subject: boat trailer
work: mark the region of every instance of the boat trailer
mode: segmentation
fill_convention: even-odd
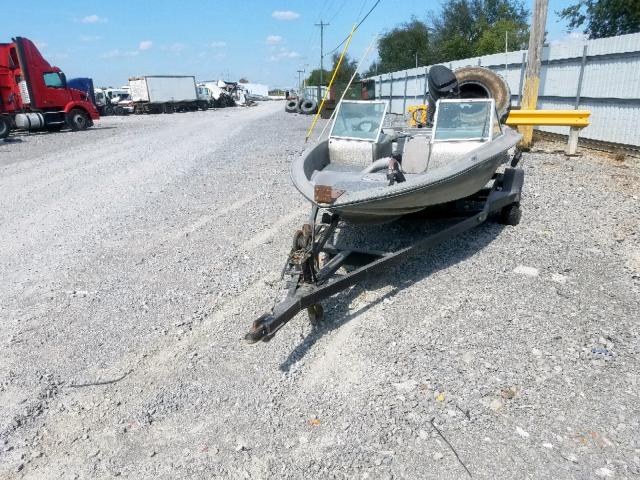
[[[315,325],[323,318],[323,309],[320,302],[331,296],[415,255],[486,222],[491,214],[499,213],[501,223],[515,226],[519,223],[521,214],[520,203],[524,174],[523,169],[515,168],[520,159],[521,153],[517,151],[508,167],[501,173],[494,174],[493,185],[460,202],[464,202],[467,216],[462,220],[411,245],[393,252],[375,251],[355,249],[341,249],[330,243],[340,219],[338,214],[322,213],[321,222],[316,222],[319,210],[317,206],[313,207],[308,223],[295,233],[292,248],[282,273],[282,277],[288,276],[286,297],[272,307],[271,313],[265,314],[256,319],[244,339],[249,343],[266,342],[272,339],[276,332],[302,310],[307,309],[310,322]],[[343,266],[356,267],[346,274],[338,275],[337,271]],[[469,205],[477,208],[469,210]]]

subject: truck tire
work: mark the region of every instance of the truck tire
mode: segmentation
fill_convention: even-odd
[[[458,82],[460,93],[460,98],[493,98],[495,101],[495,105],[500,121],[504,121],[508,115],[511,105],[511,92],[508,84],[501,75],[487,68],[478,66],[469,66],[455,70],[454,74]]]
[[[5,117],[0,117],[0,139],[3,139],[8,137],[10,130],[10,122],[9,118]]]
[[[77,131],[86,130],[90,126],[91,122],[87,113],[80,109],[71,109],[71,111],[67,114],[66,119],[67,123],[72,130]]]
[[[285,106],[285,111],[288,113],[296,113],[297,111],[297,101],[293,100],[288,100]]]
[[[317,110],[317,102],[313,100],[303,100],[305,101],[301,102],[300,107],[301,113],[309,115],[311,114],[315,114]]]
[[[120,106],[116,106],[114,110],[114,114],[119,116],[125,114],[125,112],[124,108]]]

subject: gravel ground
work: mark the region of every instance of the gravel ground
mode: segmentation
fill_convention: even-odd
[[[638,237],[640,166],[633,158],[621,162],[591,153],[570,160],[557,153],[528,153],[523,160],[526,173],[522,223],[515,228],[489,223],[325,303],[326,321],[313,329],[300,314],[269,343],[249,347],[240,340],[252,320],[268,309],[281,288],[277,279],[294,230],[304,221],[308,209],[288,180],[288,163],[305,147],[302,139],[310,117],[284,114],[281,102],[251,108],[140,117],[105,118],[87,132],[15,136],[0,147],[0,479],[49,479],[374,478],[630,478],[640,475],[640,241]],[[342,243],[365,237],[372,244],[400,244],[425,233],[414,218],[376,229],[344,226],[338,235]]]

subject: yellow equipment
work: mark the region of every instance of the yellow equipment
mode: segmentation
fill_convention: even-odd
[[[415,128],[419,126],[426,126],[427,120],[427,105],[421,104],[420,105],[410,106],[409,105],[408,112],[410,116],[409,121],[409,126]]]

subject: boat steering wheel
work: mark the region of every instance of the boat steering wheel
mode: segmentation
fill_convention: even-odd
[[[363,120],[356,125],[355,128],[357,131],[368,132],[372,132],[376,130],[377,126],[375,122],[371,120]]]

